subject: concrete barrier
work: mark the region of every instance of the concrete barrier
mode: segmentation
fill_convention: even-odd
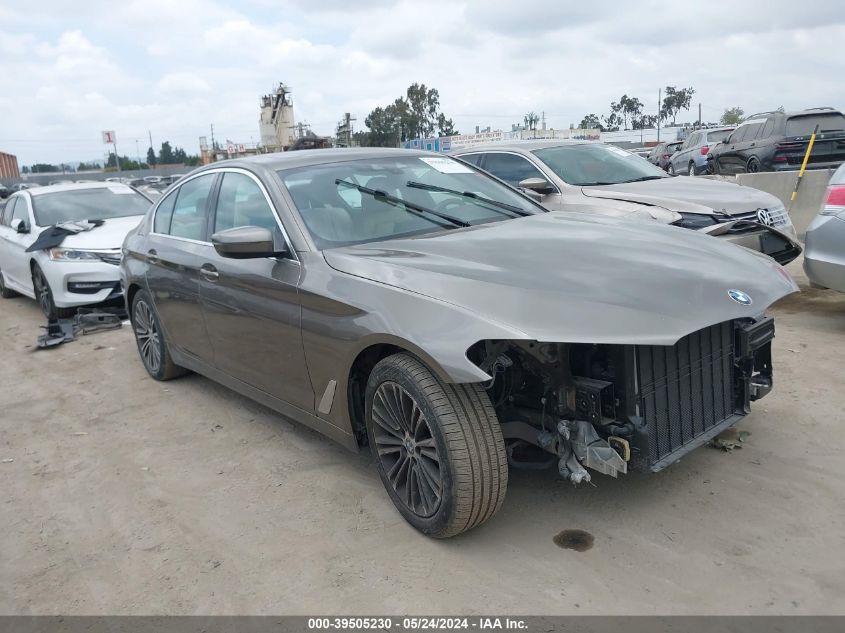
[[[771,172],[712,177],[737,183],[770,193],[780,199],[789,210],[791,218],[797,232],[802,239],[807,227],[820,209],[829,180],[835,170],[806,170],[795,201],[790,208],[790,197],[798,177],[798,171],[780,172]]]

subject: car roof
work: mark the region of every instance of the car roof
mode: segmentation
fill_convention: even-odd
[[[416,156],[443,156],[443,154],[427,151],[396,148],[337,148],[333,149],[313,149],[289,151],[264,154],[215,162],[197,170],[192,173],[198,173],[205,170],[226,167],[241,167],[248,168],[258,166],[270,170],[277,170],[308,166],[320,165],[329,163],[365,159]]]
[[[586,144],[604,144],[596,141],[592,141],[569,139],[539,139],[537,140],[522,140],[494,142],[460,149],[453,150],[450,154],[462,154],[480,151],[519,151],[528,152],[540,149],[571,145]]]
[[[131,188],[124,184],[115,182],[87,182],[83,183],[70,183],[44,186],[26,190],[33,197],[46,194],[80,190],[110,188],[110,189],[119,188],[125,188],[131,190]]]

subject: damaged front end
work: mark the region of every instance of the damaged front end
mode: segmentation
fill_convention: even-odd
[[[750,403],[766,395],[772,388],[771,342],[774,336],[774,323],[771,317],[736,319],[707,327],[683,337],[672,346],[550,343],[531,341],[481,341],[468,349],[468,357],[492,377],[487,389],[501,424],[510,463],[517,467],[542,468],[557,465],[560,475],[576,484],[591,481],[590,469],[614,477],[631,469],[656,473],[737,422],[750,411]]]

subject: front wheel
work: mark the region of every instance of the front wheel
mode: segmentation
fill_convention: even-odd
[[[667,173],[671,175],[675,175],[676,173],[673,164],[670,162],[667,166]]]
[[[690,162],[688,166],[688,176],[695,176],[696,174],[696,170],[694,162]]]
[[[187,373],[185,369],[175,364],[172,359],[158,318],[149,295],[146,291],[140,290],[133,298],[131,316],[131,320],[140,356],[145,368],[151,377],[157,380],[165,381]]]
[[[508,480],[507,459],[504,441],[496,414],[484,389],[479,385],[444,384],[418,360],[409,354],[401,353],[384,359],[375,366],[367,383],[365,408],[368,439],[380,477],[393,503],[406,520],[419,531],[432,537],[447,538],[474,528],[492,517],[503,504]]]
[[[32,268],[32,277],[34,293],[43,314],[49,319],[71,318],[77,311],[73,308],[60,308],[55,305],[53,294],[48,281],[42,270],[37,264],[33,263]]]

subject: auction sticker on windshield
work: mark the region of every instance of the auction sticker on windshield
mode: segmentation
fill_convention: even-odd
[[[461,163],[455,160],[443,157],[421,157],[420,160],[442,173],[473,173],[473,170]]]

